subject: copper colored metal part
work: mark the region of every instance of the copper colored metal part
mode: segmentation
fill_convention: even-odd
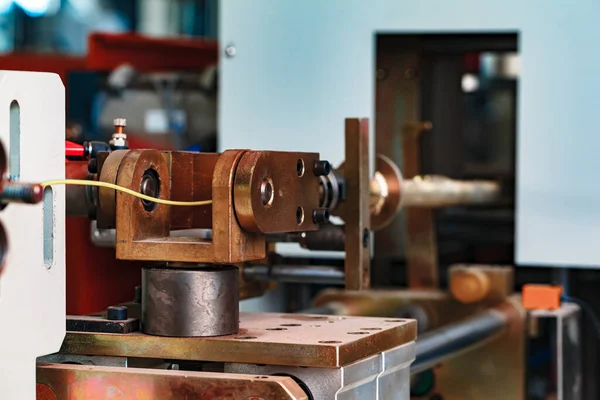
[[[114,229],[116,226],[116,191],[106,188],[98,188],[97,225],[99,229]],[[124,150],[118,150],[110,153],[103,152],[98,157],[98,167],[100,172],[98,181],[111,183],[116,183],[120,164],[124,157],[127,155],[128,151]]]
[[[40,383],[36,383],[36,400],[57,400],[56,394],[54,392],[51,387],[45,384]]]
[[[158,205],[150,212],[145,210],[141,201],[130,196],[117,194],[117,215],[129,216],[129,218],[117,218],[117,257],[122,259],[164,261],[223,263],[233,263],[265,257],[266,242],[263,235],[250,235],[242,231],[235,219],[233,208],[233,182],[236,165],[244,152],[235,150],[222,153],[216,162],[211,180],[213,204],[212,208],[213,236],[212,241],[193,238],[170,237],[170,214],[168,206]],[[139,191],[144,172],[149,169],[154,169],[160,178],[160,198],[170,198],[170,179],[167,163],[160,152],[152,150],[135,150],[129,152],[120,163],[117,184]],[[213,155],[208,155],[208,166],[215,161]],[[198,162],[202,163],[202,156]]]
[[[427,208],[408,208],[405,212],[406,234],[406,256],[409,287],[417,289],[434,289],[439,287],[437,239],[435,229],[434,210]],[[412,178],[420,173],[420,142],[419,138],[422,131],[431,129],[431,124],[425,123],[412,123],[404,124],[402,134],[403,162],[402,170],[406,178]]]
[[[275,152],[270,151],[249,151],[244,154],[237,167],[235,175],[234,196],[235,213],[238,221],[245,231],[259,233],[275,233],[314,230],[318,228],[311,218],[313,211],[319,207],[319,179],[312,173],[312,167],[319,159],[319,155],[315,153]],[[297,218],[300,208],[305,218]]]
[[[62,353],[97,355],[225,362],[315,367],[341,367],[391,348],[413,341],[416,336],[416,324],[414,320],[396,319],[384,319],[364,317],[340,317],[316,315],[248,313],[240,313],[240,329],[237,335],[206,338],[168,338],[145,335],[140,333],[122,334],[82,333],[68,332],[61,350]]]
[[[514,281],[514,268],[507,266],[473,265],[452,265],[448,272],[450,290],[453,296],[458,300],[465,303],[483,302],[487,304],[496,304],[504,301],[513,293]]]
[[[394,162],[384,155],[378,154],[376,160],[376,173],[370,184],[371,229],[376,230],[382,229],[390,224],[400,210],[403,192],[402,187],[402,174]]]
[[[297,209],[303,209],[302,214],[311,215],[319,200],[319,178],[309,173],[300,175],[296,170],[299,159],[307,166],[319,159],[316,153],[257,152],[241,150],[232,150],[219,154],[164,152],[153,150],[132,150],[112,153],[101,164],[100,180],[120,185],[138,191],[143,190],[148,171],[153,171],[157,178],[160,198],[187,201],[212,199],[212,205],[192,207],[172,207],[154,204],[151,208],[132,196],[101,188],[99,192],[99,207],[98,226],[110,227],[116,225],[116,247],[118,259],[200,263],[234,263],[262,259],[266,256],[265,232],[309,231],[316,230],[316,226],[308,216],[298,223]],[[212,228],[212,240],[169,236],[173,229]],[[270,181],[273,199],[266,208],[263,204],[263,185],[265,177]],[[280,164],[290,164],[289,170],[281,169]],[[240,225],[241,220],[245,225],[245,231]],[[114,218],[118,215],[127,218]]]
[[[474,349],[458,355],[445,361],[433,369],[435,376],[435,386],[432,393],[438,393],[446,400],[482,399],[499,400],[509,399],[514,400],[525,400],[526,359],[525,354],[525,313],[521,306],[518,298],[512,296],[509,300],[496,308],[508,318],[508,325],[504,332],[495,339]],[[430,396],[426,396],[417,400],[429,400]]]
[[[212,179],[219,154],[203,153],[201,157],[196,153],[186,152],[164,152],[163,156],[167,162],[171,179],[171,189],[170,198],[182,201],[200,201],[212,198]],[[201,207],[170,207],[170,218],[171,230],[182,229],[212,229],[212,210],[210,206]]]
[[[343,171],[347,187],[347,196],[345,201],[340,204],[338,213],[344,221],[346,238],[345,247],[345,270],[346,288],[350,290],[361,290],[370,288],[370,227],[371,221],[369,193],[370,178],[369,173],[369,143],[368,120],[364,119],[347,119],[345,125],[345,139],[346,147]]]
[[[89,400],[120,399],[158,399],[162,400],[199,399],[209,400],[220,399],[239,399],[308,400],[307,395],[292,378],[281,376],[261,376],[238,374],[150,369],[54,364],[38,364],[37,370],[38,394],[43,393],[42,399],[84,399]],[[56,397],[51,397],[49,393],[55,393]]]

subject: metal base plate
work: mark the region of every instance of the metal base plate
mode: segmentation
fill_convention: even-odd
[[[206,361],[219,362],[335,368],[345,366],[357,361],[415,340],[417,327],[415,320],[362,317],[346,317],[313,315],[254,313],[240,313],[240,332],[235,335],[199,338],[170,338],[146,335],[141,333],[120,334],[68,332],[61,353],[95,355]]]

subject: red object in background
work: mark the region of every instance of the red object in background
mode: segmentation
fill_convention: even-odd
[[[481,53],[475,52],[465,53],[463,59],[466,74],[467,73],[479,73],[481,68]]]
[[[86,59],[82,57],[76,57],[60,55],[46,54],[19,53],[0,55],[0,69],[5,70],[32,71],[37,72],[50,72],[58,74],[61,78],[65,87],[67,84],[67,79],[69,71],[86,70]]]
[[[85,154],[84,147],[80,144],[65,140],[65,153],[66,157],[70,157],[85,158]]]
[[[208,66],[216,64],[218,60],[218,45],[217,41],[198,39],[171,39],[151,38],[133,34],[121,34],[95,33],[88,37],[87,69],[94,70],[110,71],[123,64],[130,64],[137,70],[143,72],[188,71],[200,72]]]
[[[90,233],[90,222],[87,218],[67,217],[66,222],[66,243],[67,249],[66,253],[67,273],[66,283],[67,287],[67,313],[73,315],[81,315],[105,310],[107,306],[134,300],[134,287],[141,284],[141,263],[116,260],[115,249],[99,248],[92,244]]]

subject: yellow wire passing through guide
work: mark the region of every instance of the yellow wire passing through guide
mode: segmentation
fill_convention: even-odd
[[[67,185],[90,186],[102,187],[120,191],[139,198],[161,204],[173,206],[200,206],[212,204],[212,200],[192,201],[179,201],[160,199],[140,193],[125,187],[114,184],[103,182],[89,180],[69,179],[63,179],[61,180],[53,180],[42,182],[41,186]]]

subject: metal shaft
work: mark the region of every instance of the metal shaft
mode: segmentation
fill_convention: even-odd
[[[243,271],[245,279],[265,281],[274,281],[290,283],[308,283],[330,285],[343,285],[345,275],[342,269],[330,266],[313,266],[291,265],[246,265]]]
[[[430,368],[438,364],[444,360],[464,350],[480,345],[504,332],[508,319],[506,315],[495,309],[490,309],[477,314],[464,320],[432,331],[419,336],[416,342],[416,360],[411,366],[411,373],[416,373]]]
[[[427,176],[423,177],[418,177],[404,181],[403,192],[403,207],[443,207],[457,205],[488,204],[498,200],[501,192],[499,183],[492,181],[465,181],[455,180],[440,176]]]
[[[183,337],[195,337],[228,335],[237,333],[239,328],[239,271],[237,267],[229,266],[207,266],[199,268],[143,268],[142,273],[142,331],[147,334],[160,336]]]

